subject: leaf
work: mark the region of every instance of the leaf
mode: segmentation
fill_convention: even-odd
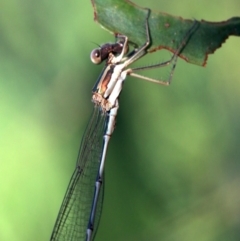
[[[100,25],[114,34],[119,33],[128,36],[129,40],[139,46],[145,43],[146,39],[145,20],[146,20],[147,10],[136,5],[127,0],[91,0],[94,8],[94,18]],[[208,54],[212,53],[223,44],[230,35],[240,36],[240,17],[234,17],[228,20],[220,22],[209,22],[202,20],[197,22],[199,23],[198,27],[192,35],[187,44],[179,56],[190,63],[204,66],[207,62]],[[151,11],[149,19],[149,23],[151,38],[151,46],[148,50],[148,53],[162,49],[167,49],[174,53],[183,40],[186,34],[193,24],[195,20],[186,19],[155,11]]]

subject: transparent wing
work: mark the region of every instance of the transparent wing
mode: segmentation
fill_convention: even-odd
[[[96,178],[97,176],[103,143],[104,128],[107,114],[103,113],[98,107],[95,107],[84,135],[82,141],[75,170],[74,171],[69,184],[62,204],[51,236],[51,241],[85,241],[86,237],[86,232],[90,214],[94,192]],[[97,228],[100,219],[103,197],[103,188],[102,186],[97,211],[95,223]],[[93,232],[96,233],[96,228]]]

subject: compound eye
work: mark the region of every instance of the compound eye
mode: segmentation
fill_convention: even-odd
[[[92,62],[92,63],[96,64],[100,64],[102,61],[101,56],[101,52],[99,48],[92,50],[91,55],[90,53],[90,58]]]

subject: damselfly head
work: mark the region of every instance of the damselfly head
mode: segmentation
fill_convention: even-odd
[[[95,64],[99,64],[103,62],[104,60],[108,59],[110,54],[117,55],[121,54],[123,50],[124,44],[124,40],[120,39],[115,43],[107,43],[91,51],[90,57],[91,61]],[[125,55],[128,51],[128,45],[125,45],[124,53]]]

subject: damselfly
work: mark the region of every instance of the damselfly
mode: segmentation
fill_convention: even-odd
[[[93,89],[92,100],[94,104],[94,109],[81,143],[80,149],[75,169],[71,178],[52,233],[51,240],[64,241],[81,241],[85,240],[90,241],[94,238],[100,219],[103,200],[104,165],[109,141],[114,130],[117,113],[119,106],[118,99],[122,89],[123,83],[127,75],[129,75],[156,83],[166,85],[170,84],[178,56],[197,27],[196,20],[188,31],[170,60],[157,64],[149,66],[137,68],[126,68],[131,64],[141,58],[145,55],[150,44],[150,37],[148,20],[151,10],[147,10],[145,25],[146,35],[146,42],[139,48],[135,47],[130,53],[128,37],[123,35],[117,35],[118,42],[111,44],[106,44],[92,51],[91,56],[92,62],[96,64],[106,61],[105,67],[99,77]],[[158,80],[137,74],[136,71],[167,66],[172,63],[173,64],[169,78],[167,81]]]

